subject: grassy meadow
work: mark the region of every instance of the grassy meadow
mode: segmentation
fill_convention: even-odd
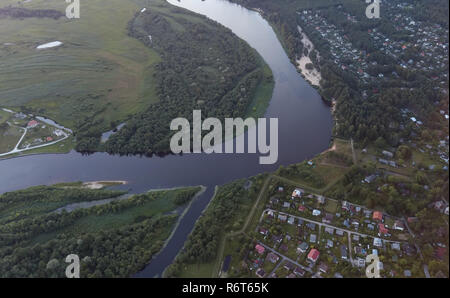
[[[149,1],[129,0],[113,0],[107,1],[91,0],[81,2],[80,19],[70,20],[64,17],[57,20],[45,18],[28,18],[22,19],[4,18],[0,19],[0,106],[15,108],[25,106],[35,112],[46,116],[68,127],[75,127],[78,121],[89,119],[105,130],[109,129],[111,121],[120,121],[158,101],[151,78],[152,66],[160,60],[158,54],[138,41],[127,35],[127,24],[134,14],[147,5]],[[53,9],[64,12],[67,4],[63,1],[36,0],[18,5],[16,1],[3,0],[1,6],[19,6],[30,9]],[[61,47],[37,50],[38,45],[58,40],[64,43]]]

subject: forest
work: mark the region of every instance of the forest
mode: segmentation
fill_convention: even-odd
[[[81,277],[129,277],[143,268],[155,253],[159,251],[170,234],[177,220],[178,215],[169,212],[187,203],[199,192],[200,187],[194,187],[134,195],[127,198],[88,208],[82,208],[71,211],[54,212],[56,208],[73,202],[90,201],[116,197],[123,193],[104,189],[92,191],[75,185],[68,186],[35,187],[21,191],[7,193],[0,196],[1,207],[0,218],[2,222],[0,229],[0,277],[64,277],[66,265],[65,257],[70,254],[77,254],[81,259]],[[23,204],[23,198],[27,198],[27,205]]]
[[[191,119],[193,109],[201,110],[204,117],[215,117],[221,119],[228,117],[245,117],[252,102],[257,88],[262,84],[269,84],[274,80],[263,72],[264,63],[257,53],[228,29],[204,17],[173,7],[170,14],[148,10],[143,13],[138,13],[129,24],[129,34],[155,50],[160,54],[162,61],[157,64],[153,78],[156,82],[159,101],[131,118],[124,127],[105,144],[104,149],[109,153],[150,155],[170,152],[169,146],[171,135],[170,124],[173,119],[180,117]],[[79,142],[78,151],[89,151],[89,146],[82,146]]]

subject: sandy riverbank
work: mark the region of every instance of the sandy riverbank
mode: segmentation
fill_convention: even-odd
[[[312,64],[312,60],[310,59],[309,54],[314,50],[314,46],[306,34],[302,30],[298,25],[298,30],[302,37],[301,41],[304,47],[304,48],[308,49],[308,56],[306,56],[302,52],[300,59],[297,59],[297,67],[308,81],[315,86],[320,87],[320,81],[322,78],[320,73],[315,67],[312,69],[307,69],[306,66],[308,64]],[[318,57],[318,52],[317,55]]]
[[[119,185],[125,185],[129,182],[125,181],[120,181],[120,180],[118,181],[99,181],[85,182],[81,185],[85,188],[92,189],[100,189],[108,186]]]

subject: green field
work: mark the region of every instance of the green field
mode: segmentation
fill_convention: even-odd
[[[5,124],[0,124],[0,153],[2,153],[10,151],[14,149],[16,145],[23,133],[23,131],[19,128],[15,126],[9,126],[8,124],[4,123]]]
[[[58,20],[42,18],[13,19],[9,18],[0,19],[0,106],[13,107],[25,106],[66,126],[72,128],[77,125],[77,121],[89,119],[96,122],[100,130],[108,130],[112,121],[120,121],[158,101],[151,79],[152,65],[160,61],[158,54],[138,41],[127,35],[127,24],[135,12],[142,8],[147,1],[131,0],[112,0],[107,2],[99,0],[81,2],[81,19],[68,20],[64,17]],[[30,9],[54,9],[65,12],[65,1],[35,0],[20,5]],[[35,46],[57,40],[63,42],[64,46],[38,51]],[[2,1],[2,6],[16,5],[16,1]]]

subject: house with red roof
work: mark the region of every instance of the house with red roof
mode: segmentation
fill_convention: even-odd
[[[28,129],[36,127],[39,123],[35,120],[32,120],[28,122],[27,127]]]
[[[381,222],[383,220],[383,216],[382,212],[378,211],[374,211],[373,214],[373,220],[376,220]]]
[[[389,232],[388,229],[386,229],[383,223],[379,223],[378,225],[379,229],[379,233],[382,235],[386,235],[390,233]]]
[[[307,256],[308,260],[313,261],[311,262],[316,262],[320,255],[320,253],[317,249],[313,248],[314,249],[311,249]]]
[[[262,245],[258,244],[255,246],[256,251],[260,254],[263,254],[265,250],[265,249]]]

